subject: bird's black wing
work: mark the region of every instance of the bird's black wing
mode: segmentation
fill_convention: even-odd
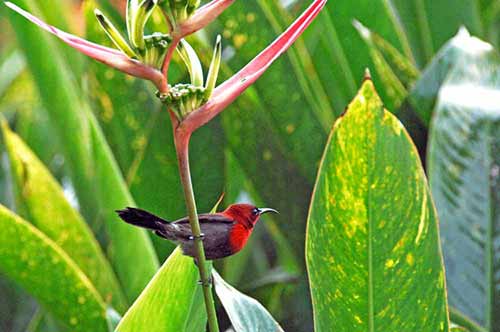
[[[231,224],[234,223],[234,220],[220,214],[214,214],[204,213],[206,214],[202,214],[198,215],[199,222],[202,224],[203,223],[215,222],[222,223],[227,223]],[[173,222],[173,223],[180,224],[189,224],[189,219],[188,217],[184,217]]]

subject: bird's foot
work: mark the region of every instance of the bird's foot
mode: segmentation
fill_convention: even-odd
[[[204,233],[200,233],[200,234],[201,235],[197,236],[192,235],[187,238],[191,241],[192,241],[196,239],[204,240],[203,239],[205,238],[205,234]]]
[[[207,281],[199,280],[198,279],[198,284],[203,286],[206,287],[212,287],[213,283],[213,282],[211,275]]]

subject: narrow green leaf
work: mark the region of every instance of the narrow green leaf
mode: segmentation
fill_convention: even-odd
[[[466,0],[462,1],[450,0],[442,0],[438,1],[430,0],[385,0],[390,2],[396,10],[411,45],[411,48],[416,59],[417,64],[422,68],[430,61],[433,56],[435,51],[440,49],[456,32],[461,26],[465,26],[476,34],[481,33],[481,23],[478,5],[476,0]]]
[[[315,319],[315,331],[352,331],[356,330],[394,332],[418,330],[424,332],[448,331],[448,318],[444,277],[435,211],[422,167],[416,150],[404,128],[395,117],[384,109],[371,80],[365,80],[358,94],[342,117],[335,124],[321,164],[309,213],[306,246],[306,254]]]
[[[355,20],[353,24],[367,45],[376,69],[388,98],[387,106],[392,109],[397,109],[406,97],[408,93],[405,86],[398,76],[394,72],[393,67],[389,64],[379,48],[381,41],[387,42],[380,37],[375,35],[366,27],[359,22]],[[400,55],[394,47],[392,52]]]
[[[10,53],[9,56],[0,63],[0,97],[2,97],[6,91],[10,86],[15,79],[22,73],[26,66],[25,60],[20,52],[16,50]]]
[[[192,305],[195,300],[196,290],[200,285],[197,285],[198,273],[195,265],[192,259],[182,255],[181,250],[177,249],[169,257],[122,319],[116,330],[118,332],[134,332],[138,331],[161,332],[176,332],[183,331],[188,321]]]
[[[491,45],[469,36],[464,38],[462,47],[467,47],[469,56],[461,58],[450,71],[440,89],[435,108],[430,133],[428,156],[428,168],[431,187],[439,214],[447,277],[447,283],[450,305],[455,307],[491,332],[500,331],[500,294],[499,283],[500,253],[498,249],[500,221],[500,107],[498,103],[500,95],[500,56]]]
[[[339,106],[334,109],[338,112],[343,111],[355,93],[365,67],[375,68],[368,49],[352,24],[353,20],[358,20],[382,37],[408,58],[412,57],[406,36],[394,8],[389,0],[358,0],[355,5],[348,1],[329,1],[326,6],[325,17],[314,38],[311,36],[307,41],[313,55],[314,64],[318,71],[322,82],[327,88],[329,94],[339,94],[342,101]],[[379,73],[373,73],[375,83],[384,78],[377,75]],[[381,91],[382,97],[387,100],[386,91]],[[328,129],[332,126],[331,122]]]
[[[213,269],[213,276],[217,295],[225,309],[230,319],[235,332],[279,332],[283,330],[262,305],[258,301],[243,294],[224,281],[220,275]]]
[[[487,329],[486,329],[482,327],[477,323],[472,320],[456,309],[450,306],[449,311],[450,320],[453,324],[461,326],[467,329],[467,331],[474,332],[488,332]]]
[[[70,171],[71,179],[77,193],[82,213],[91,225],[105,223],[109,244],[106,251],[129,300],[134,300],[158,268],[157,258],[147,234],[119,221],[113,210],[134,204],[113,155],[95,118],[89,108],[88,103],[83,94],[75,83],[75,78],[69,70],[68,60],[54,46],[55,40],[45,32],[14,13],[9,12],[9,18],[22,48],[39,90],[41,98],[57,135],[64,142],[62,151]],[[31,0],[19,0],[17,4],[31,11]]]
[[[3,123],[2,127],[3,135],[9,157],[14,183],[14,190],[16,194],[16,206],[23,212],[22,216],[31,221],[41,231],[63,249],[89,278],[104,299],[111,300],[112,305],[119,310],[125,310],[126,302],[114,273],[90,230],[81,216],[70,204],[66,199],[62,189],[47,169],[19,137],[8,128],[7,124]]]
[[[101,297],[86,276],[60,247],[29,223],[12,213],[4,207],[0,206],[0,256],[0,270],[11,279],[16,281],[57,317],[70,327],[72,331],[98,331],[106,332],[107,328],[105,316],[105,305]]]

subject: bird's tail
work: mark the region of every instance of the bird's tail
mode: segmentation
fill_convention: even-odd
[[[120,218],[124,221],[130,224],[141,227],[149,229],[155,231],[161,231],[166,223],[167,224],[169,222],[144,210],[136,208],[128,207],[121,210],[116,211]]]

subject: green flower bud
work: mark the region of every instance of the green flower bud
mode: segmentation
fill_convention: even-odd
[[[165,95],[158,95],[161,101],[167,105],[176,115],[177,118],[181,121],[189,114],[203,105],[204,101],[203,98],[205,91],[204,87],[196,86],[189,84],[177,84],[174,86],[169,86],[169,93]]]
[[[163,64],[163,60],[167,51],[169,45],[172,39],[169,35],[157,32],[150,35],[144,37],[145,47],[144,55],[142,58],[143,62],[151,66],[156,68],[160,68]]]
[[[204,99],[207,100],[209,99],[215,87],[220,67],[221,59],[222,48],[221,43],[221,37],[219,34],[217,37],[212,59],[209,69],[205,86],[205,92]]]
[[[97,19],[103,29],[114,44],[119,49],[130,58],[138,58],[138,57],[134,50],[130,46],[126,40],[111,22],[110,20],[106,18],[100,10],[96,9],[95,8],[94,12]]]
[[[205,85],[203,83],[203,73],[201,63],[196,53],[186,40],[181,40],[177,49],[180,56],[186,65],[190,75],[191,83],[187,84],[178,84],[174,86],[169,86],[169,93],[158,96],[162,102],[168,105],[176,115],[181,122],[186,116],[206,103],[209,99],[215,87],[220,66],[221,60],[221,37],[218,36],[215,45],[213,55]]]
[[[174,26],[188,19],[196,10],[199,6],[201,2],[200,0],[164,0],[160,1],[160,5],[163,9],[167,15],[170,22]]]
[[[147,21],[151,15],[153,10],[157,4],[159,0],[144,0],[140,2],[137,0],[129,0],[127,6],[127,28],[130,42],[134,47],[142,52],[145,48],[144,35],[144,28]]]
[[[181,58],[186,65],[187,68],[190,75],[191,84],[195,86],[203,86],[203,71],[201,63],[195,51],[186,40],[182,39],[177,48],[177,50]]]

